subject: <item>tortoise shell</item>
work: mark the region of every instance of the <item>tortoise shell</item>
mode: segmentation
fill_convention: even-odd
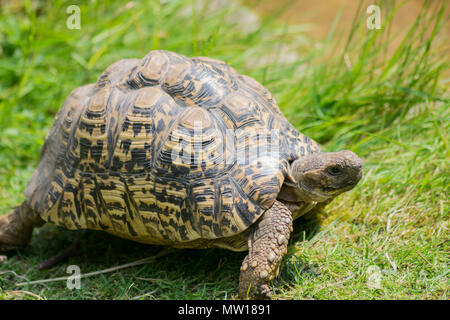
[[[319,147],[314,141],[300,133],[287,121],[269,92],[253,78],[238,73],[222,61],[202,57],[190,58],[166,51],[158,50],[149,52],[143,59],[125,59],[112,64],[99,78],[97,82],[74,90],[63,104],[41,150],[40,162],[26,189],[27,202],[46,221],[71,229],[94,229],[103,230],[121,237],[152,244],[166,244],[233,236],[246,230],[274,203],[282,185],[290,162],[307,154],[319,152]]]

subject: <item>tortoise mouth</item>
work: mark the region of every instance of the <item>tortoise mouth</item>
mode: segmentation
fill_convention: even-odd
[[[316,190],[313,189],[299,181],[298,184],[298,188],[302,191],[302,195],[310,200],[312,199],[313,201],[322,202],[328,200],[330,197],[330,195],[326,193]]]
[[[327,187],[323,189],[328,192],[330,194],[337,194],[345,192],[350,190],[354,188],[356,184],[352,183],[345,187],[337,188],[339,187]]]

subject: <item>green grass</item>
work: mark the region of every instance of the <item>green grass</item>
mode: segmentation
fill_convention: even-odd
[[[82,2],[81,6],[81,30],[68,30],[65,25],[69,1],[13,1],[0,8],[0,168],[0,214],[5,214],[24,199],[23,191],[39,159],[39,149],[63,100],[76,87],[94,81],[107,66],[121,58],[142,57],[153,48],[172,50],[188,56],[203,55],[225,60],[241,73],[253,76],[272,92],[285,115],[298,129],[323,145],[326,150],[350,149],[364,159],[364,178],[355,189],[339,197],[318,216],[318,221],[298,220],[275,287],[275,299],[448,299],[449,291],[449,144],[450,102],[448,96],[448,57],[440,35],[449,19],[444,2],[427,2],[406,36],[391,54],[387,48],[396,35],[389,32],[395,6],[390,2],[381,2],[382,30],[368,30],[365,26],[365,3],[356,14],[351,34],[341,37],[334,28],[325,42],[318,48],[306,35],[306,27],[287,25],[274,19],[277,13],[247,27],[230,19],[242,6],[230,6],[214,9],[176,0],[161,4],[157,1],[136,2],[131,6],[115,1]],[[163,248],[138,244],[95,231],[86,231],[78,251],[66,261],[48,270],[40,271],[36,266],[70,245],[77,233],[52,226],[45,226],[35,232],[29,246],[13,255],[0,269],[0,299],[208,299],[227,299],[236,297],[240,263],[246,254],[219,250],[184,250],[162,257],[151,263],[83,279],[81,290],[68,290],[64,281],[22,286],[16,286],[18,282],[67,276],[66,267],[72,264],[79,265],[83,273],[100,270],[134,261],[157,253]],[[370,281],[373,268],[378,270],[379,282],[375,285]]]

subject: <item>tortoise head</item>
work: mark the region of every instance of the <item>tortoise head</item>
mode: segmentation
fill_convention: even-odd
[[[362,160],[354,153],[348,150],[344,150],[339,152],[324,152],[311,154],[296,160],[292,163],[284,184],[285,187],[279,200],[283,201],[283,196],[288,201],[296,202],[300,201],[309,202],[313,201],[320,202],[324,202],[332,199],[338,195],[353,188],[358,183],[362,176]]]

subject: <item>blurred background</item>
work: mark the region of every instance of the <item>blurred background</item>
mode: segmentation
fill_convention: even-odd
[[[299,221],[280,272],[275,299],[447,299],[448,295],[449,147],[449,1],[355,1],[351,0],[305,1],[203,0],[89,1],[0,0],[0,214],[5,214],[24,200],[23,191],[39,160],[39,150],[59,108],[69,93],[81,85],[94,82],[107,67],[119,59],[140,58],[155,49],[171,50],[189,56],[207,56],[225,61],[241,73],[252,76],[270,90],[289,121],[301,131],[320,143],[324,150],[350,149],[364,159],[364,177],[357,188],[339,197],[313,222]],[[17,294],[17,275],[32,280],[65,275],[65,264],[44,272],[32,267],[57,253],[72,241],[74,232],[47,225],[35,233],[31,245],[0,266],[0,298],[121,299],[227,299],[235,296],[242,254],[216,250],[183,252],[148,265],[110,273],[107,277],[86,278],[81,290],[70,291],[60,282],[29,286]],[[157,252],[157,248],[136,244],[95,232],[88,232],[79,250],[67,263],[80,265],[85,272],[103,269]],[[380,28],[368,28],[374,14],[366,12],[371,4],[380,9]],[[373,269],[377,271],[379,281],[371,282]]]

